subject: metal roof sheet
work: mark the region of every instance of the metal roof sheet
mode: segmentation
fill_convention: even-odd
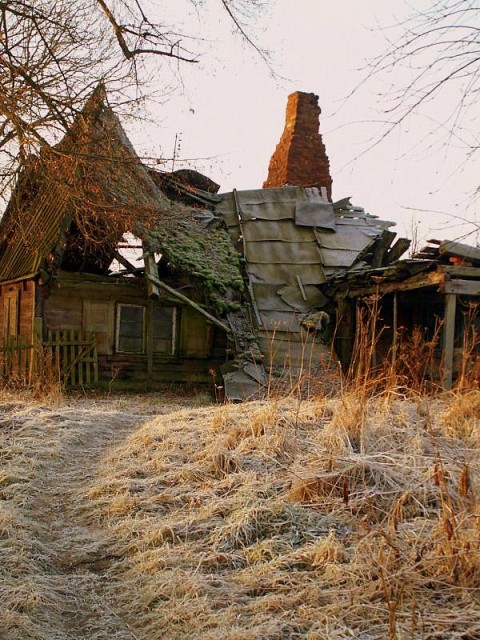
[[[296,202],[295,223],[300,226],[313,227],[318,227],[335,231],[336,225],[333,207],[330,203],[320,202],[300,202]]]
[[[251,288],[258,310],[283,311],[292,311],[292,307],[283,300],[278,294],[278,290],[282,288],[282,285],[276,284],[268,284],[253,282]]]
[[[289,242],[310,242],[315,241],[315,237],[312,230],[313,229],[296,227],[293,220],[253,220],[242,222],[242,232],[245,239],[248,242],[278,241]]]
[[[359,254],[358,250],[345,250],[320,248],[322,256],[322,263],[327,267],[345,267],[347,268],[353,265]]]
[[[315,235],[321,248],[333,250],[351,250],[358,252],[362,251],[375,241],[381,234],[381,230],[365,227],[353,227],[343,226],[338,229],[337,233],[333,233],[323,232],[319,230],[315,229]]]
[[[288,332],[299,332],[301,328],[298,320],[298,316],[290,310],[289,312],[269,311],[263,310],[259,312],[262,320],[262,325],[264,329],[269,330]]]
[[[247,242],[245,245],[245,255],[249,263],[256,263],[276,265],[294,265],[317,264],[321,263],[322,257],[318,246],[316,242],[288,242],[267,241],[263,242]]]
[[[296,275],[300,276],[303,284],[321,284],[327,281],[321,264],[258,264],[247,264],[246,268],[252,282],[276,284],[282,285],[287,284],[297,284]]]

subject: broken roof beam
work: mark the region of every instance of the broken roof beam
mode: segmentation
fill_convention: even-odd
[[[387,252],[396,236],[396,233],[384,229],[379,239],[376,241],[374,251],[372,262],[372,267],[376,268],[384,266]]]
[[[388,251],[385,258],[385,263],[388,265],[400,259],[403,254],[407,251],[410,246],[411,242],[408,238],[398,238]]]
[[[227,333],[231,333],[230,327],[216,318],[196,303],[183,294],[177,291],[159,279],[151,275],[147,275],[148,279],[155,285],[163,289],[194,309],[208,319],[210,323],[214,324]]]
[[[348,297],[360,297],[375,294],[384,294],[391,293],[395,291],[407,291],[431,286],[444,285],[447,275],[441,271],[434,271],[429,273],[420,273],[402,281],[388,281],[373,283],[367,286],[363,286],[356,289],[352,285],[348,293]],[[345,295],[342,291],[341,295]]]
[[[127,273],[131,273],[138,276],[138,272],[143,271],[143,267],[138,268],[133,265],[123,256],[116,250],[114,250],[113,255],[116,260],[125,267]]]

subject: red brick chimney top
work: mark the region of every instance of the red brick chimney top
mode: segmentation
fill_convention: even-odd
[[[267,180],[263,183],[263,188],[280,187],[285,185],[326,187],[329,199],[331,199],[332,180],[329,169],[329,162],[319,129],[319,117],[321,110],[318,104],[318,96],[312,93],[294,92],[288,98],[284,131],[269,164],[269,170]]]

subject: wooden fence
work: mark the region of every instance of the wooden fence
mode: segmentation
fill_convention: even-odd
[[[14,380],[18,383],[31,383],[34,346],[30,337],[22,336],[12,336],[0,340],[0,378],[6,380]]]
[[[46,340],[32,342],[31,338],[23,336],[5,338],[0,343],[0,377],[6,380],[13,380],[26,384],[31,384],[34,378],[41,379],[45,377],[58,379],[65,387],[78,387],[95,385],[98,381],[98,357],[96,335],[90,332],[82,332],[78,330],[49,330]]]

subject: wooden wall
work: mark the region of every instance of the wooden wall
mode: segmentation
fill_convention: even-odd
[[[29,339],[33,339],[35,304],[35,281],[28,280],[17,283],[0,285],[0,338],[22,336]]]
[[[43,288],[40,309],[43,320],[43,331],[61,329],[77,329],[96,332],[99,358],[99,378],[103,384],[115,388],[148,389],[167,383],[200,383],[211,382],[210,369],[216,369],[225,361],[226,338],[223,332],[209,324],[204,317],[187,305],[180,304],[177,299],[166,296],[158,301],[149,299],[143,278],[115,279],[92,275],[83,275],[61,272],[54,284]],[[116,347],[117,314],[119,304],[141,305],[145,307],[146,335],[144,353],[120,353]],[[149,346],[154,343],[151,337],[151,324],[148,320],[152,305],[177,306],[175,353],[171,354],[154,353]]]

